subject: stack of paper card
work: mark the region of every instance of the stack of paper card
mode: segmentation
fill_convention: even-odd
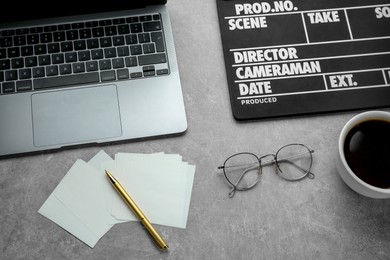
[[[81,160],[77,160],[43,205],[38,212],[71,233],[91,247],[95,246],[98,241],[114,224],[129,221],[138,221],[124,201],[112,186],[105,174],[105,169],[109,170],[120,183],[152,223],[181,228],[185,228],[188,214],[195,171],[195,167],[183,161],[180,155],[159,153],[155,154],[139,154],[123,153],[115,154],[115,161],[104,152],[102,150],[87,163]]]

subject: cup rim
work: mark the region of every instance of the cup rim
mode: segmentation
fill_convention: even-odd
[[[390,113],[383,111],[368,111],[356,115],[349,120],[344,126],[339,136],[338,147],[340,158],[343,165],[352,178],[362,185],[366,187],[371,190],[382,193],[386,194],[390,194],[390,189],[386,188],[379,188],[375,186],[369,184],[363,181],[357,176],[355,174],[349,166],[345,158],[344,151],[345,138],[349,132],[353,127],[359,123],[363,122],[368,116],[373,117],[369,121],[377,119],[381,119],[381,120],[385,119],[390,121]]]

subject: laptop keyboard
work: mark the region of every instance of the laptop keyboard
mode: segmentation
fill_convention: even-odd
[[[65,87],[82,84],[108,82],[146,77],[153,77],[168,74],[169,72],[160,16],[159,14],[152,15],[134,16],[114,19],[98,20],[69,24],[59,24],[11,30],[0,31],[0,95],[59,87]]]

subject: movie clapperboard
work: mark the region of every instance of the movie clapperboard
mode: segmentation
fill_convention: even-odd
[[[285,116],[386,107],[390,106],[390,0],[296,0],[289,1],[217,0],[218,13],[230,96],[233,115],[238,120],[258,119]]]

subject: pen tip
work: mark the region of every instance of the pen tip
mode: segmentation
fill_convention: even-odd
[[[105,170],[106,175],[110,178],[113,178],[112,174],[107,170]]]
[[[117,181],[116,180],[111,174],[109,171],[105,170],[105,172],[107,176],[113,184]]]

